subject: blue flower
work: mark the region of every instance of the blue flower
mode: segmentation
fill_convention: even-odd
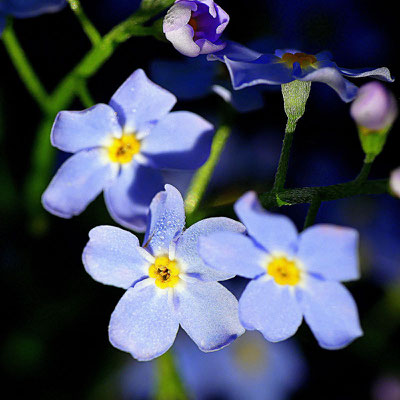
[[[177,369],[184,385],[193,398],[200,400],[219,398],[234,400],[283,400],[288,398],[302,383],[306,374],[306,366],[298,348],[294,342],[289,341],[281,343],[268,343],[257,332],[247,332],[231,345],[223,350],[210,354],[201,353],[184,335],[178,335],[174,349]],[[151,363],[141,364],[130,362],[120,375],[120,382],[123,399],[152,398],[156,375],[155,365]]]
[[[173,343],[180,324],[201,350],[207,352],[221,349],[230,343],[245,331],[238,320],[237,299],[217,281],[228,279],[233,275],[219,272],[206,266],[200,258],[197,251],[197,243],[199,236],[221,231],[244,232],[244,225],[227,218],[211,218],[200,221],[183,232],[185,221],[185,214],[182,196],[172,185],[165,185],[165,191],[156,194],[150,206],[150,214],[143,247],[139,247],[139,240],[132,233],[110,226],[95,227],[90,233],[90,239],[83,253],[83,262],[88,273],[96,280],[102,283],[128,289],[112,313],[109,329],[110,342],[116,347],[131,354],[138,360],[149,360],[159,356],[168,350]]]
[[[223,50],[208,56],[209,60],[218,60],[225,63],[229,71],[234,89],[241,89],[259,84],[276,85],[286,84],[295,80],[326,83],[337,92],[343,101],[348,102],[355,98],[358,88],[352,83],[343,77],[370,77],[386,81],[393,82],[390,72],[386,67],[376,68],[348,69],[339,67],[331,60],[330,52],[321,52],[315,55],[307,54],[294,49],[276,50],[274,54],[262,54],[249,49],[234,42],[229,42]]]
[[[211,93],[215,93],[224,100],[229,103],[239,112],[247,112],[259,109],[263,107],[263,98],[261,88],[257,87],[250,87],[240,91],[232,90],[232,86],[227,77],[221,76],[221,66],[216,63],[211,63],[206,61],[205,57],[200,57],[196,58],[186,58],[182,61],[173,61],[157,60],[152,63],[151,68],[151,75],[154,81],[172,92],[177,96],[179,100],[192,100],[204,97]]]
[[[344,347],[356,338],[362,335],[356,305],[351,295],[339,281],[353,280],[359,278],[357,249],[358,241],[358,233],[354,229],[322,224],[311,227],[298,235],[296,228],[290,219],[284,216],[270,214],[262,209],[254,192],[249,192],[236,202],[235,211],[246,227],[249,237],[235,233],[216,233],[199,240],[199,252],[206,264],[222,272],[235,274],[251,279],[239,301],[239,317],[244,327],[249,330],[260,330],[267,340],[275,342],[287,339],[296,332],[302,321],[303,315],[322,348],[335,349]]]
[[[52,145],[63,151],[74,153],[61,167],[44,193],[42,199],[43,205],[49,212],[64,218],[69,218],[82,212],[103,190],[107,207],[112,217],[122,225],[140,231],[145,231],[146,217],[151,200],[158,191],[162,190],[163,180],[160,169],[196,169],[206,161],[210,151],[213,128],[211,124],[196,114],[184,111],[170,112],[176,101],[175,96],[152,82],[147,78],[143,70],[139,69],[131,75],[112,97],[109,105],[99,104],[83,111],[62,111],[57,115],[51,134]]]
[[[49,13],[56,12],[63,8],[66,4],[66,0],[0,0],[0,35],[4,28],[5,24],[6,16],[11,15],[17,18],[25,18],[34,17],[44,13]]]

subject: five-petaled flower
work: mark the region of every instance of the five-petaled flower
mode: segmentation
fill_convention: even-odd
[[[217,281],[232,278],[232,273],[222,273],[206,266],[198,255],[197,244],[199,236],[221,231],[244,232],[245,228],[241,223],[224,217],[205,219],[193,225],[184,232],[185,216],[182,196],[177,189],[167,184],[164,191],[157,194],[151,203],[148,224],[143,247],[139,246],[138,239],[132,233],[110,226],[95,227],[89,234],[90,239],[83,253],[83,262],[88,273],[96,280],[106,284],[128,289],[117,305],[111,317],[109,332],[110,341],[116,347],[131,354],[137,360],[150,360],[166,352],[173,343],[180,324],[202,351],[208,352],[223,348],[244,332],[238,318],[237,299]]]
[[[235,210],[240,219],[245,224],[249,236],[228,232],[217,233],[199,239],[199,252],[206,264],[222,272],[240,275],[251,279],[239,301],[239,318],[245,329],[261,331],[267,340],[275,342],[287,339],[296,332],[302,321],[303,315],[322,348],[335,349],[344,347],[356,338],[362,335],[356,304],[348,291],[340,282],[359,278],[357,249],[358,233],[353,229],[324,224],[316,225],[307,229],[299,235],[292,221],[287,217],[268,213],[262,209],[254,192],[248,192],[235,203]]]
[[[93,199],[104,190],[106,205],[112,217],[122,225],[138,231],[144,231],[146,226],[146,217],[149,205],[153,197],[164,186],[160,169],[196,169],[206,161],[210,151],[213,128],[211,124],[196,114],[184,111],[170,112],[176,101],[174,95],[150,81],[146,76],[143,70],[139,69],[132,74],[113,96],[109,105],[99,104],[83,111],[63,111],[58,114],[51,133],[52,144],[59,149],[74,154],[63,164],[42,196],[43,205],[50,212],[61,217],[68,218],[80,214]]]
[[[63,8],[67,4],[65,0],[0,0],[0,36],[4,28],[7,15],[11,15],[17,18],[25,18],[34,17],[44,13],[49,13],[56,12]]]
[[[190,57],[195,57],[201,54],[208,54],[221,50],[226,46],[225,42],[221,41],[220,37],[229,22],[229,17],[227,13],[212,0],[176,0],[174,5],[168,11],[163,23],[163,31],[167,38],[180,53]]]
[[[228,42],[223,50],[208,56],[209,60],[219,60],[226,64],[230,74],[234,89],[242,89],[246,87],[262,84],[271,85],[282,85],[297,80],[311,82],[320,82],[325,83],[334,89],[344,102],[351,102],[355,97],[359,88],[343,77],[357,78],[362,77],[370,77],[386,81],[394,82],[387,67],[375,68],[350,69],[338,67],[336,63],[331,60],[331,53],[323,52],[313,55],[290,49],[282,50],[276,50],[274,54],[263,54],[249,49],[235,42]]]

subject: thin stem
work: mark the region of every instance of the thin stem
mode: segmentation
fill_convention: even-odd
[[[78,85],[77,90],[77,95],[79,98],[82,104],[85,108],[89,108],[93,106],[95,103],[91,95],[87,85],[86,81],[82,81],[81,85]]]
[[[16,36],[11,23],[9,23],[4,31],[2,35],[2,39],[9,56],[21,79],[32,96],[44,112],[48,111],[49,101],[48,94],[35,72],[29,61]]]
[[[359,174],[355,179],[354,182],[358,184],[360,184],[366,181],[370,173],[370,172],[373,162],[367,162],[367,160],[365,160],[363,164],[363,166]]]
[[[317,215],[320,207],[321,205],[321,201],[318,195],[317,195],[312,200],[307,213],[303,229],[305,229],[314,224]]]
[[[190,185],[185,201],[185,210],[187,215],[192,214],[199,206],[200,202],[203,197],[210,180],[231,132],[231,128],[223,124],[217,131],[214,137],[212,144],[211,152],[208,160],[195,174]]]
[[[170,350],[163,355],[156,360],[157,372],[157,386],[155,400],[186,400],[188,397],[175,365],[174,358]]]
[[[67,0],[72,10],[76,16],[80,23],[84,31],[88,37],[94,47],[96,45],[101,41],[101,36],[95,27],[86,15],[83,10],[79,0]]]
[[[286,179],[289,161],[291,148],[293,140],[294,132],[296,128],[296,120],[288,118],[280,157],[278,166],[272,191],[277,192],[281,191],[284,187]]]

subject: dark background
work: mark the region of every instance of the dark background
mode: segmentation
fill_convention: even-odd
[[[19,79],[4,49],[0,45],[1,73],[0,95],[1,165],[10,172],[18,195],[18,202],[7,201],[11,188],[8,182],[0,182],[0,258],[2,318],[0,361],[1,375],[15,398],[68,399],[119,399],[118,388],[106,384],[111,376],[129,360],[129,356],[113,348],[108,342],[107,329],[110,314],[122,294],[120,289],[99,285],[87,275],[81,263],[81,252],[87,241],[87,233],[94,226],[113,222],[107,214],[102,197],[95,201],[82,215],[69,221],[48,215],[46,228],[41,234],[31,231],[22,194],[22,186],[30,167],[30,155],[41,112]],[[308,379],[293,399],[369,399],[377,380],[386,376],[400,377],[399,348],[400,288],[395,282],[400,276],[399,202],[386,196],[378,196],[372,199],[358,198],[323,205],[316,221],[353,225],[361,230],[362,249],[374,241],[382,229],[390,230],[389,250],[373,247],[394,260],[389,279],[378,279],[380,264],[371,256],[363,256],[363,279],[349,286],[358,304],[365,336],[344,350],[332,352],[320,349],[304,323],[297,336],[309,367]],[[225,32],[228,37],[244,44],[261,38],[268,39],[271,52],[278,47],[296,47],[310,53],[326,49],[331,51],[337,64],[344,67],[388,66],[396,78],[399,72],[397,18],[387,1],[324,1],[250,0],[246,2],[220,0],[219,4],[230,14],[231,22]],[[354,178],[361,167],[363,158],[354,124],[349,115],[349,105],[342,102],[333,90],[321,84],[313,84],[306,111],[296,131],[287,187],[321,185],[343,182]],[[15,30],[35,69],[49,92],[91,47],[73,14],[67,8],[56,14],[15,21]],[[150,38],[132,38],[118,48],[113,56],[88,83],[95,102],[107,102],[119,85],[138,67],[148,70],[154,59],[182,59],[170,44]],[[280,91],[266,91],[264,110],[235,116],[235,133],[245,142],[262,135],[266,144],[266,158],[274,148],[273,157],[278,158],[285,120]],[[250,189],[267,190],[275,173],[265,158],[265,179],[243,162],[243,171],[235,181],[217,180],[207,198],[207,203],[234,201],[240,193]],[[135,7],[126,0],[83,1],[88,15],[103,34],[129,14]],[[398,128],[395,124],[383,154],[375,161],[371,178],[386,178],[392,169],[400,165]],[[222,100],[213,94],[205,99],[178,103],[178,108],[191,110],[215,120],[223,107]],[[307,207],[296,206],[280,211],[291,215],[301,229]],[[389,86],[398,99],[399,90],[396,82]],[[70,109],[83,109],[77,100]],[[392,210],[385,216],[380,216],[383,208]],[[233,216],[231,207],[226,207],[226,215]],[[358,85],[367,81],[355,80]]]

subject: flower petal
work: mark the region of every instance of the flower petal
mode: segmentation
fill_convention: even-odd
[[[6,3],[3,9],[3,4],[1,4],[3,12],[10,14],[17,18],[23,18],[34,17],[44,13],[51,13],[56,12],[60,10],[66,6],[66,0],[21,0],[17,1],[13,0]]]
[[[389,82],[394,82],[394,80],[391,76],[390,70],[384,66],[379,68],[369,68],[353,69],[339,68],[339,71],[346,76],[355,78],[364,77],[368,77],[377,79]]]
[[[184,286],[177,288],[176,292],[177,298],[177,314],[182,327],[202,351],[207,352],[218,350],[228,345],[239,336],[243,334],[244,330],[239,321],[237,309],[237,301],[233,294],[217,282],[197,283],[191,283],[185,282]]]
[[[217,270],[206,265],[198,253],[199,237],[205,237],[216,232],[233,232],[244,233],[245,227],[240,223],[231,219],[223,217],[216,217],[202,220],[189,227],[178,240],[176,246],[176,259],[180,262],[184,264],[184,270],[185,274],[192,276],[203,281],[225,280],[231,278],[235,275],[235,271],[227,271]]]
[[[129,232],[119,228],[111,226],[99,226],[92,229],[89,233],[90,239],[83,252],[82,259],[86,270],[95,280],[104,284],[111,285],[127,289],[132,286],[136,282],[148,276],[149,261],[145,259],[143,253],[146,251],[139,246],[139,242],[136,236]]]
[[[166,39],[170,41],[176,50],[182,54],[189,57],[197,57],[200,53],[200,47],[193,40],[194,33],[193,28],[189,25],[185,25],[178,29],[171,31],[165,33]]]
[[[185,111],[178,111],[169,114],[157,123],[148,136],[143,139],[141,149],[144,155],[147,156],[154,165],[159,168],[182,169],[195,169],[201,166],[207,159],[210,153],[213,129],[213,125],[201,117],[193,113]]]
[[[209,54],[206,58],[210,61],[218,60],[224,62],[225,62],[224,58],[226,57],[231,60],[236,61],[244,61],[249,62],[255,60],[261,56],[262,56],[262,53],[257,52],[250,49],[238,43],[231,41],[226,41],[226,47],[221,51],[213,54]]]
[[[159,171],[142,165],[136,162],[134,162],[122,166],[119,176],[114,181],[104,192],[105,200],[108,210],[113,219],[123,226],[130,228],[138,232],[143,232],[146,227],[146,222],[150,204],[154,195],[162,189],[163,179]]]
[[[359,320],[356,303],[346,288],[341,284],[337,282],[321,280],[309,276],[307,279],[307,285],[301,292],[299,297],[302,310],[306,321],[318,341],[320,346],[327,349],[339,349],[344,347],[363,334]]]
[[[88,149],[94,147],[107,146],[111,143],[112,137],[120,137],[122,133],[121,128],[115,115],[115,111],[109,106],[105,104],[98,104],[90,108],[82,111],[63,111],[59,112],[55,120],[51,133],[51,141],[52,145],[63,151],[73,153],[83,149]]]
[[[168,295],[168,290],[159,289],[151,282],[142,281],[133,288],[128,289],[117,305],[111,317],[109,328],[109,339],[113,346],[121,350],[131,353],[133,357],[141,361],[148,361],[161,355],[167,351],[174,342],[179,326],[173,307]]]
[[[297,256],[304,264],[304,268],[310,273],[315,273],[328,280],[345,281],[359,279],[358,252],[358,232],[354,229],[325,224],[318,224],[307,229],[299,235],[299,249]]]
[[[163,21],[163,32],[166,33],[179,29],[186,25],[189,21],[191,17],[192,11],[197,11],[197,5],[195,2],[185,1],[183,2],[181,1],[174,4],[168,11]]]
[[[181,233],[185,225],[185,215],[183,199],[179,191],[171,185],[167,184],[164,191],[159,192],[153,199],[150,206],[150,212],[144,241],[145,247],[149,248],[153,255],[168,254],[171,242]]]
[[[258,200],[255,192],[246,192],[234,205],[235,211],[239,218],[245,225],[250,236],[263,246],[268,252],[282,251],[291,255],[297,250],[297,245],[298,235],[296,227],[292,221],[286,216],[274,214],[268,212],[262,208]]]
[[[96,148],[89,150],[83,150],[71,156],[59,169],[42,196],[42,203],[45,209],[53,214],[63,218],[70,218],[81,213],[102,191],[106,187],[115,179],[118,169],[108,161],[104,150]]]
[[[273,279],[268,279],[264,276],[254,280],[250,281],[242,295],[239,301],[239,314],[240,320],[244,327],[249,330],[257,329],[263,334],[266,339],[272,342],[277,342],[288,338],[295,334],[302,321],[302,315],[301,310],[297,301],[292,287],[288,285],[279,285],[275,283]]]
[[[148,123],[158,120],[168,114],[176,102],[176,97],[171,93],[149,80],[142,69],[138,69],[129,77],[115,93],[111,99],[109,105],[117,112],[120,123],[127,132],[139,132],[147,128]]]
[[[242,276],[248,278],[253,278],[266,272],[265,268],[262,267],[263,261],[266,257],[266,253],[259,248],[250,238],[238,233],[228,232],[217,232],[207,236],[201,236],[199,239],[199,253],[206,265],[219,271],[229,274]]]

